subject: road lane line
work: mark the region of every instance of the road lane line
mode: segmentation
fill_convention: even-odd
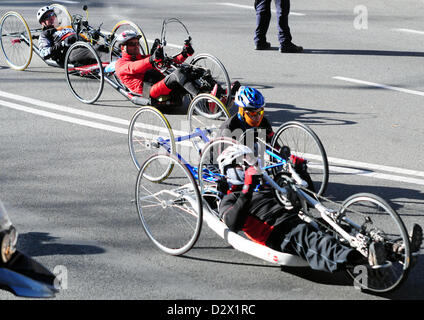
[[[411,33],[415,34],[424,35],[424,31],[415,30],[411,29],[401,28],[395,28],[391,30],[396,31],[402,32]]]
[[[2,91],[0,91],[0,96],[2,97],[11,99],[20,102],[24,102],[33,105],[64,112],[89,118],[110,122],[123,125],[127,127],[129,126],[130,122],[129,120],[108,116],[101,114],[65,106],[59,105],[53,103],[47,102],[40,100],[19,95],[14,94]],[[187,134],[187,131],[175,130],[173,129],[174,134],[183,135]]]
[[[105,130],[118,133],[124,134],[128,134],[128,129],[121,128],[103,124],[96,122],[81,119],[62,115],[55,113],[37,109],[24,106],[6,101],[0,99],[0,105],[17,110],[38,115],[45,117],[63,121],[67,122],[81,125],[93,128]]]
[[[361,170],[344,167],[333,166],[329,166],[330,177],[332,172],[339,172],[343,174],[357,175],[366,177],[370,178],[374,178],[393,181],[420,185],[424,185],[424,179],[419,179],[415,178],[383,173],[373,171],[369,170]]]
[[[254,6],[243,5],[234,3],[224,2],[226,3],[217,3],[215,4],[229,6],[234,7],[246,9],[250,9],[255,10]],[[290,11],[290,15],[297,16],[305,16],[306,14],[301,13],[297,12]],[[276,11],[275,9],[271,9],[272,12],[275,13],[276,13]]]
[[[327,159],[331,165],[330,172],[337,172],[387,180],[396,181],[420,185],[424,185],[424,179],[419,179],[412,177],[406,177],[399,175],[401,174],[419,177],[424,177],[424,172],[387,166],[373,164],[330,157]],[[0,100],[0,105],[17,110],[26,112],[54,119],[89,127],[113,132],[128,135],[128,129],[107,125],[100,123],[67,116],[47,111],[37,109],[17,104],[8,101]],[[14,98],[20,101],[35,101],[39,104],[43,105],[47,105],[53,109],[91,117],[98,119],[108,119],[108,121],[116,122],[122,124],[124,120],[127,125],[129,122],[125,120],[85,111],[57,105],[34,99],[22,97],[17,95],[10,94],[0,91],[0,96],[5,96]],[[180,143],[185,146],[192,146],[188,140]],[[371,170],[387,171],[391,174],[376,172]],[[359,170],[355,168],[364,168],[364,170]],[[350,168],[341,166],[351,166]],[[149,128],[154,127],[149,125]],[[187,134],[185,131],[183,134]]]
[[[415,90],[406,89],[398,87],[371,82],[362,80],[345,77],[339,76],[334,76],[333,79],[344,81],[371,86],[389,90],[396,91],[409,94],[424,96],[424,92]]]

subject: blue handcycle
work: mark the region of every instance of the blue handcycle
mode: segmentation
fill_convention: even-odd
[[[190,134],[175,137],[153,136],[147,145],[153,153],[141,161],[136,184],[136,202],[137,210],[145,231],[152,242],[161,250],[172,255],[181,255],[189,251],[198,240],[203,222],[222,238],[236,249],[271,263],[286,266],[307,266],[306,262],[297,256],[277,251],[255,242],[238,233],[230,231],[220,217],[216,206],[220,198],[217,183],[221,176],[215,163],[218,155],[229,146],[240,143],[232,138],[214,137],[215,128],[204,128],[198,127],[190,130]],[[296,207],[300,218],[324,232],[331,233],[342,243],[355,249],[367,258],[370,242],[383,242],[388,252],[386,264],[374,269],[367,264],[349,267],[347,271],[352,278],[355,287],[367,291],[383,293],[396,289],[406,279],[411,267],[411,258],[418,253],[412,253],[407,231],[400,217],[385,200],[375,195],[364,193],[352,195],[340,204],[329,200],[316,192],[311,191],[289,161],[282,156],[280,147],[286,145],[277,143],[279,130],[273,139],[274,145],[268,146],[263,157],[258,157],[258,164],[265,184],[273,189],[278,200],[284,206]],[[187,142],[193,139],[204,143],[199,153],[195,147],[198,159],[191,164],[180,152],[171,152],[171,146],[175,147],[175,142]],[[310,156],[311,169],[321,167],[326,160],[320,164],[318,155],[302,150],[303,154]],[[287,127],[297,129],[305,126],[291,121]],[[315,190],[321,190],[320,184],[328,182],[328,177],[318,182]],[[404,251],[395,252],[392,248],[401,245]],[[295,147],[289,146],[292,153],[297,152]],[[293,139],[299,143],[300,139]]]

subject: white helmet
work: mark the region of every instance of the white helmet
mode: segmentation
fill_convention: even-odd
[[[40,24],[41,22],[41,20],[45,13],[46,14],[48,12],[53,11],[54,13],[54,7],[47,6],[43,6],[45,7],[40,8],[37,13],[37,19]]]
[[[257,160],[254,156],[253,151],[248,147],[244,145],[240,144],[235,144],[237,145],[232,145],[228,147],[218,156],[217,160],[218,164],[221,174],[225,175],[225,169],[227,166],[232,164],[235,162],[242,165],[242,161],[246,161],[250,165],[256,164]],[[241,157],[241,159],[237,159]]]
[[[128,41],[132,39],[140,39],[141,37],[141,35],[136,32],[132,30],[125,30],[117,36],[117,40],[116,40],[118,45],[123,45]]]

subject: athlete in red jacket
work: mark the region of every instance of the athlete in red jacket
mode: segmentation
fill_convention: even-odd
[[[151,55],[141,55],[139,41],[140,35],[131,30],[128,30],[121,33],[118,37],[118,41],[121,47],[122,54],[122,58],[118,59],[115,65],[115,72],[124,85],[133,92],[141,94],[145,97],[150,97],[155,99],[163,95],[167,95],[175,88],[180,85],[184,86],[187,81],[185,75],[178,69],[166,77],[154,67],[154,62],[159,63],[164,59],[163,48],[159,46],[155,49]],[[181,63],[194,53],[191,44],[187,43],[180,54],[176,57],[174,61]],[[197,94],[197,92],[192,93]]]

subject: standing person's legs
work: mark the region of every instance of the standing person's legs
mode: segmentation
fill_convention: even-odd
[[[268,30],[270,22],[271,16],[271,0],[255,0],[256,20],[256,26],[254,40],[257,50],[264,50],[270,48],[270,43],[267,43],[266,38],[266,34]]]
[[[275,3],[277,15],[278,37],[280,45],[281,46],[287,45],[287,44],[291,43],[292,39],[288,22],[290,9],[290,0],[275,0]]]
[[[290,0],[275,0],[275,4],[277,13],[278,37],[280,44],[280,52],[289,53],[299,53],[303,51],[303,47],[294,45],[292,42],[292,37],[288,22],[290,10]]]

